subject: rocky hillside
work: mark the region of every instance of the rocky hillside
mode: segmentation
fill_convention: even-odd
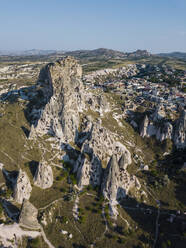
[[[162,129],[156,128],[155,124],[164,117],[163,110],[158,108],[153,114],[145,116],[140,127],[140,132],[131,126],[123,112],[122,97],[114,92],[106,92],[90,86],[82,81],[82,68],[73,57],[66,57],[55,62],[45,65],[41,70],[36,84],[29,87],[18,88],[15,90],[5,91],[1,96],[0,106],[1,110],[0,127],[1,136],[0,149],[0,221],[0,246],[5,247],[66,247],[130,247],[184,247],[186,227],[184,186],[185,182],[184,162],[186,158],[183,152],[185,145],[185,112],[173,123],[166,122]],[[149,145],[149,139],[155,134],[160,143],[169,138],[174,142],[176,150],[167,157],[157,150],[158,144]],[[171,167],[173,159],[178,159],[181,166]]]

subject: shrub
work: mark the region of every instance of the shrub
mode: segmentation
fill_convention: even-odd
[[[77,182],[76,178],[74,174],[71,174],[70,177],[70,179],[73,185],[77,184]]]

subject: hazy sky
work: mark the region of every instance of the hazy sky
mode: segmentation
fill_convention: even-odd
[[[27,0],[0,0],[0,50],[12,50],[41,49],[58,49],[62,50],[91,49],[102,47],[116,49],[124,51],[132,51],[138,49],[146,49],[152,52],[183,51],[186,52],[186,0]]]

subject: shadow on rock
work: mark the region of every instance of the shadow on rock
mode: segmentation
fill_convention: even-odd
[[[34,177],[39,164],[39,163],[40,162],[33,160],[28,163],[28,164],[30,171],[31,172],[33,177]]]
[[[2,204],[3,202],[3,207],[6,213],[9,217],[10,218],[14,221],[18,222],[18,220],[20,212],[19,208],[18,208],[10,202],[4,199],[3,198]]]

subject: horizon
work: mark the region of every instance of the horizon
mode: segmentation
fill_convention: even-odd
[[[101,49],[111,50],[125,53],[130,53],[135,52],[139,50],[147,50],[145,51],[150,52],[146,49],[136,49],[132,51],[124,51],[111,48],[99,47],[98,48],[90,49],[83,49],[71,50],[55,49],[45,49],[33,48],[25,50],[6,50],[0,49],[0,52],[15,53],[15,54],[27,52],[32,51],[43,51],[50,52],[48,51],[61,52],[67,52],[84,51],[91,51]],[[151,53],[150,51],[151,56],[152,55],[157,55],[162,53],[162,54],[166,53],[164,54],[173,53],[186,53],[186,51],[178,51],[174,50],[172,51]],[[1,56],[8,55],[9,57],[9,54],[1,54],[0,56],[3,55]]]
[[[89,2],[82,0],[75,2],[71,0],[67,1],[61,1],[55,0],[52,2],[48,0],[45,1],[41,0],[29,2],[25,5],[24,0],[20,0],[15,2],[1,2],[0,18],[1,38],[0,51],[11,51],[46,50],[68,51],[83,50],[92,50],[103,47],[124,52],[132,52],[136,50],[146,50],[153,54],[159,53],[182,52],[186,52],[186,2],[183,0],[166,0],[162,1],[144,0],[139,1],[119,0],[114,1],[108,0]]]

